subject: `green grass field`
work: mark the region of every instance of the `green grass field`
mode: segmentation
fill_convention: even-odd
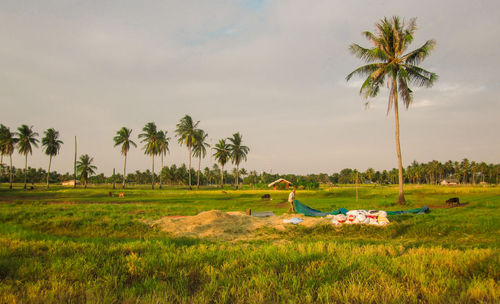
[[[292,226],[284,232],[266,228],[259,232],[260,238],[252,241],[231,242],[211,239],[175,238],[145,224],[144,220],[156,219],[169,215],[193,215],[205,210],[243,211],[249,208],[256,211],[272,210],[279,215],[287,210],[287,191],[269,191],[244,189],[239,191],[208,189],[197,191],[178,189],[149,190],[145,187],[113,191],[124,192],[125,197],[108,196],[109,188],[76,189],[57,187],[47,191],[41,186],[32,191],[8,190],[4,183],[0,188],[0,303],[79,303],[83,302],[100,303],[331,303],[339,302],[358,303],[472,303],[476,302],[493,303],[500,301],[500,187],[466,187],[406,186],[407,207],[396,206],[397,187],[363,187],[359,189],[359,201],[355,202],[355,189],[351,187],[327,188],[315,191],[298,191],[297,199],[317,209],[330,210],[339,208],[396,210],[427,206],[431,207],[430,214],[390,216],[391,225],[384,227],[351,225],[338,228],[328,225],[311,228]],[[442,208],[446,199],[457,196],[467,205],[457,208]],[[262,201],[259,196],[270,192],[273,201]]]

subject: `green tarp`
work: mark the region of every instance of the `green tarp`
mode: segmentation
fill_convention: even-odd
[[[313,209],[297,200],[294,200],[295,210],[296,208],[297,213],[303,214],[307,216],[317,216],[322,217],[330,214],[332,215],[341,214],[339,213],[345,214],[349,211],[344,208],[340,208],[336,210],[329,212],[324,212],[314,209]],[[424,207],[403,211],[386,211],[387,215],[391,215],[412,214],[421,214],[430,212],[430,209],[425,206]]]
[[[303,214],[307,216],[318,216],[322,217],[330,214],[334,215],[342,213],[342,214],[346,214],[348,210],[344,208],[340,208],[336,210],[329,212],[324,212],[317,210],[311,208],[303,204],[299,201],[298,200],[294,200],[294,205],[297,212],[298,213]]]
[[[418,214],[429,213],[430,211],[431,210],[427,207],[425,205],[424,207],[418,208],[413,209],[404,211],[386,211],[387,215],[393,215],[410,214]]]

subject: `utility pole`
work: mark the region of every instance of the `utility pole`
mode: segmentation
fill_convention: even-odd
[[[356,202],[358,202],[358,172],[356,172]]]
[[[77,140],[75,135],[75,147],[74,164],[74,188],[76,188],[77,179],[76,178],[76,168],[77,152]]]

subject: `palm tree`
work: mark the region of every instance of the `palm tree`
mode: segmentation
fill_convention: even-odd
[[[193,146],[194,138],[197,126],[198,126],[199,122],[194,123],[192,119],[189,115],[185,115],[176,126],[176,130],[175,131],[178,138],[178,142],[179,144],[187,146],[188,150],[189,160],[188,164],[189,180],[189,189],[192,190],[191,181],[191,157],[192,153],[191,150]]]
[[[220,169],[221,175],[221,188],[223,188],[224,180],[224,166],[228,161],[230,157],[230,153],[229,146],[226,142],[225,139],[220,139],[213,149],[216,151],[213,155],[216,161],[221,165]]]
[[[2,124],[0,124],[0,167],[2,170],[2,176],[3,174],[3,158],[4,154],[1,148],[2,142],[3,136],[4,138],[6,131],[7,133],[8,128]]]
[[[53,128],[49,128],[44,132],[45,136],[42,139],[42,146],[43,146],[45,150],[45,154],[49,156],[49,162],[47,174],[47,189],[49,189],[49,179],[51,163],[52,157],[56,156],[59,152],[60,148],[63,143],[59,138],[59,132],[57,131]]]
[[[168,132],[166,131],[158,131],[157,136],[158,141],[159,149],[158,151],[161,157],[161,166],[159,180],[159,187],[161,190],[162,186],[162,175],[161,173],[164,167],[163,162],[164,154],[165,156],[168,151],[169,153],[169,145],[170,137],[166,136]]]
[[[380,87],[387,83],[390,90],[387,115],[394,105],[395,119],[395,128],[396,146],[398,161],[399,189],[398,203],[405,204],[403,189],[403,172],[399,133],[399,127],[398,96],[400,96],[407,109],[413,100],[413,93],[408,84],[431,87],[439,76],[416,65],[421,62],[430,54],[436,44],[435,40],[429,40],[416,50],[407,52],[407,48],[413,40],[413,35],[416,30],[416,19],[411,19],[407,25],[405,21],[401,22],[399,17],[394,16],[390,19],[384,18],[380,23],[376,24],[376,34],[366,31],[362,33],[372,44],[373,48],[364,48],[357,44],[352,44],[349,49],[353,55],[370,63],[355,70],[346,77],[348,82],[354,75],[367,76],[360,90],[360,94],[366,98],[378,96]]]
[[[18,130],[17,136],[18,136],[17,142],[18,148],[19,153],[25,155],[25,159],[24,182],[24,189],[28,188],[27,187],[27,163],[28,153],[32,155],[32,146],[38,147],[39,140],[37,139],[38,133],[33,131],[33,126],[29,127],[23,124]]]
[[[79,160],[77,161],[76,166],[77,171],[80,175],[80,179],[84,185],[85,190],[87,187],[87,183],[88,179],[91,175],[95,174],[95,170],[98,168],[94,165],[92,165],[93,159],[89,155],[85,154],[86,155],[81,155]]]
[[[141,142],[145,143],[143,148],[146,155],[150,155],[152,158],[152,189],[154,189],[154,156],[159,154],[158,132],[156,126],[154,122],[150,122],[145,125],[146,126],[142,129],[143,133],[139,134],[139,138],[143,138]]]
[[[210,146],[209,145],[206,141],[208,134],[203,131],[204,130],[198,129],[195,132],[193,143],[193,156],[198,157],[199,159],[199,164],[197,174],[197,189],[199,189],[200,181],[201,159],[205,157],[206,155],[206,148]]]
[[[14,133],[11,132],[9,128],[5,127],[0,133],[0,153],[3,155],[9,155],[10,162],[9,177],[9,189],[12,190],[13,175],[12,156],[13,153],[15,149],[15,147],[18,141],[18,138],[16,138]]]
[[[250,149],[246,146],[242,145],[242,138],[241,134],[238,132],[234,133],[232,138],[228,138],[228,139],[231,143],[229,145],[230,157],[232,161],[232,163],[236,165],[236,189],[238,189],[239,181],[239,165],[243,159],[245,162],[247,159],[247,155]]]
[[[125,127],[122,127],[121,129],[116,132],[116,136],[113,138],[115,143],[114,147],[121,145],[121,154],[124,155],[124,162],[123,177],[122,186],[123,190],[125,188],[126,180],[126,168],[127,154],[130,149],[131,146],[137,147],[136,143],[129,138],[131,137],[132,129],[129,129]]]

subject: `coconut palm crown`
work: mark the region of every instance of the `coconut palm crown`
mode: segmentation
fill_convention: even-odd
[[[191,160],[192,150],[194,139],[195,134],[199,121],[194,122],[190,115],[185,115],[176,126],[175,132],[178,138],[178,143],[187,147],[188,149],[188,155],[189,161],[188,159],[189,184],[189,188],[192,189],[191,182]]]
[[[398,202],[404,205],[405,201],[403,190],[403,173],[399,134],[399,121],[398,98],[400,98],[407,109],[413,101],[413,93],[409,85],[431,87],[438,78],[436,74],[417,66],[421,62],[429,55],[436,45],[435,40],[428,40],[420,47],[412,51],[408,51],[408,46],[412,43],[416,29],[416,19],[411,19],[408,23],[396,16],[389,19],[385,18],[376,24],[376,33],[366,31],[362,34],[372,43],[372,48],[365,48],[357,44],[352,44],[349,49],[352,54],[369,64],[360,67],[346,76],[348,82],[354,75],[366,77],[359,92],[365,99],[376,97],[380,91],[380,87],[387,84],[389,92],[387,115],[393,106],[395,113],[396,145],[399,173],[399,193]]]
[[[49,156],[49,163],[48,167],[46,183],[47,183],[47,188],[49,188],[49,180],[50,170],[52,158],[58,154],[60,149],[63,143],[64,142],[59,139],[59,132],[57,131],[53,128],[49,128],[44,132],[44,136],[42,139],[42,146],[44,150],[45,154]]]
[[[38,137],[38,133],[33,131],[33,126],[30,127],[24,124],[18,128],[17,137],[17,145],[19,153],[24,155],[25,157],[24,183],[24,189],[28,188],[27,187],[27,162],[28,154],[32,155],[32,147],[38,147],[39,140],[35,137]]]
[[[76,169],[80,176],[80,180],[84,183],[85,190],[87,187],[88,178],[92,175],[95,174],[95,170],[97,170],[96,166],[92,164],[93,160],[89,155],[85,154],[86,155],[81,155],[79,159],[76,164]]]
[[[228,146],[229,146],[230,156],[232,163],[236,165],[236,189],[238,189],[239,181],[239,165],[243,160],[246,161],[247,159],[247,154],[249,153],[250,149],[246,146],[242,145],[242,138],[241,134],[238,132],[233,134],[233,137],[227,138],[230,142]]]
[[[121,153],[124,157],[124,164],[123,175],[122,188],[125,188],[126,180],[126,167],[127,155],[129,151],[131,146],[136,147],[138,146],[136,144],[131,138],[132,129],[129,129],[125,127],[122,127],[121,129],[116,132],[116,136],[113,139],[115,144],[114,145],[115,147],[121,145]]]

